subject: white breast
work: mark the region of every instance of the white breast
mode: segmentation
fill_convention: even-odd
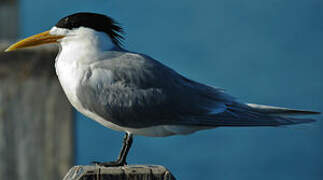
[[[77,63],[73,62],[68,62],[61,60],[57,60],[55,64],[56,70],[57,75],[61,85],[67,97],[74,107],[75,106],[79,106],[80,104],[78,100],[76,92],[78,84],[80,83],[82,76],[84,72],[84,67],[79,66]]]

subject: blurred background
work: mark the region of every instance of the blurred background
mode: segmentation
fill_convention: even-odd
[[[49,29],[62,17],[77,12],[86,11],[107,14],[122,24],[126,33],[125,48],[134,51],[140,52],[151,56],[189,78],[204,83],[226,89],[228,93],[238,98],[242,101],[300,109],[323,111],[323,0],[244,0],[240,1],[230,0],[177,1],[169,0],[157,1],[145,0],[139,1],[101,0],[55,0],[17,0],[15,4],[17,17],[17,29],[16,38],[23,38]],[[213,130],[203,131],[187,136],[178,136],[163,138],[155,138],[136,136],[128,158],[128,164],[160,164],[170,169],[177,179],[224,179],[228,180],[239,179],[269,179],[318,180],[323,178],[323,128],[322,116],[316,116],[317,122],[312,124],[278,128],[263,127],[251,128],[218,128]],[[73,127],[69,135],[75,139],[72,150],[74,164],[88,164],[92,161],[109,161],[115,159],[121,147],[123,133],[113,131],[103,127],[74,111]],[[13,0],[1,0],[3,4]],[[1,26],[2,30],[7,27]]]

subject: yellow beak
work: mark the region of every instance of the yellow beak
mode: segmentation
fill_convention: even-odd
[[[44,44],[56,43],[57,41],[58,40],[64,37],[65,36],[58,36],[49,34],[49,31],[45,31],[45,32],[40,33],[27,38],[20,41],[12,45],[4,51],[6,52],[13,51],[17,49],[21,49],[23,48],[36,46]]]

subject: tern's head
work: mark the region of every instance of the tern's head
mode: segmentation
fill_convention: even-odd
[[[77,13],[65,17],[58,21],[58,23],[49,30],[27,38],[16,43],[9,47],[6,51],[12,51],[18,49],[46,44],[55,43],[60,43],[63,47],[65,43],[66,44],[88,44],[102,46],[110,46],[121,47],[122,33],[122,28],[111,18],[107,16],[99,14],[91,13]]]

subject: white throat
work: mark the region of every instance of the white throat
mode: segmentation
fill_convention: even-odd
[[[110,38],[106,33],[102,32],[98,32],[89,28],[82,27],[75,29],[70,30],[54,27],[50,31],[51,34],[60,35],[66,36],[60,40],[60,52],[56,60],[59,61],[73,61],[71,62],[79,61],[76,63],[90,63],[97,60],[104,52],[114,48],[115,46]]]

